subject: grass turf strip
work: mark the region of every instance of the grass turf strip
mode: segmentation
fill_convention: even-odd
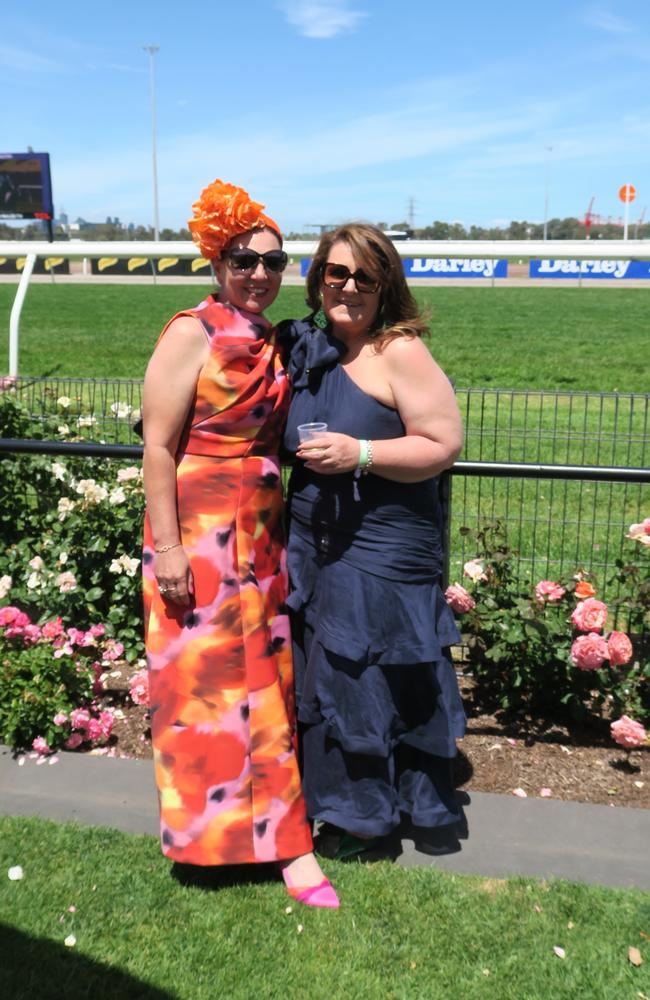
[[[645,289],[455,288],[415,288],[418,304],[431,315],[429,345],[435,357],[457,386],[648,392],[650,376],[646,346],[650,291]],[[20,373],[30,375],[61,375],[109,378],[141,378],[160,328],[176,311],[197,304],[210,290],[209,286],[161,285],[38,285],[29,288],[21,318]],[[303,287],[286,285],[267,314],[272,321],[306,315]],[[0,295],[0,369],[5,370],[8,351],[9,314],[17,288],[12,284],[1,284]]]
[[[290,901],[274,872],[254,865],[244,871],[250,881],[229,885],[228,870],[221,870],[221,888],[208,890],[172,876],[155,839],[34,819],[0,817],[0,994],[12,1000],[95,997],[125,1000],[206,1000],[222,996],[232,998],[395,998],[552,1000],[625,1000],[650,992],[650,893],[635,890],[614,890],[560,881],[489,880],[443,873],[432,867],[405,869],[382,863],[371,865],[331,863],[326,867],[343,899],[339,913],[311,910]],[[644,963],[637,969],[628,960],[628,946],[639,947]],[[8,881],[7,869],[20,864],[25,872],[22,881]],[[72,933],[77,941],[72,949],[62,943]],[[565,948],[565,959],[555,956],[554,946]]]

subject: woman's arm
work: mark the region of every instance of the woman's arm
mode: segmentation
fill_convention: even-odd
[[[146,501],[155,549],[174,546],[155,557],[154,570],[159,587],[167,591],[166,597],[175,603],[188,604],[192,586],[188,559],[181,545],[177,511],[176,474],[176,450],[195,393],[198,375],[209,354],[209,344],[200,323],[191,317],[180,317],[171,324],[158,344],[149,363],[145,376],[143,402],[144,444],[143,466]]]
[[[461,420],[451,384],[419,338],[398,337],[386,344],[381,353],[382,373],[390,387],[395,405],[405,426],[405,437],[372,441],[373,456],[372,473],[399,482],[418,482],[437,475],[452,465],[460,452],[463,440]],[[343,434],[329,433],[309,442],[309,450],[299,449],[297,458],[308,459],[307,467],[327,475],[353,470],[359,462],[359,445],[356,439]],[[317,457],[308,457],[311,449],[316,451]]]

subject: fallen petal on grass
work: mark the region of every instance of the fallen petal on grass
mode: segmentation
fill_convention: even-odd
[[[526,798],[527,794],[525,790],[519,787],[514,789],[513,790],[512,794],[520,798]]]
[[[562,947],[558,946],[554,946],[553,951],[558,958],[564,959],[566,956],[566,952]]]
[[[14,881],[18,881],[22,879],[24,874],[23,870],[21,866],[13,866],[8,869],[8,876],[9,880]]]
[[[284,912],[287,914],[287,915],[292,913],[292,908],[290,905],[286,907]]]
[[[297,927],[297,933],[299,934],[303,933],[304,928],[302,924],[298,924]]]
[[[643,960],[639,949],[631,945],[628,949],[628,959],[631,964],[637,967],[641,966]]]
[[[66,937],[64,941],[64,946],[71,948],[76,945],[76,937],[71,934]]]
[[[575,925],[574,925],[573,921],[569,920],[567,924],[567,928],[570,930],[574,928]]]

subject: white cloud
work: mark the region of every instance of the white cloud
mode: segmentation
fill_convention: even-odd
[[[350,8],[346,0],[283,0],[278,5],[285,15],[290,25],[297,29],[299,33],[309,38],[327,39],[346,31],[353,31],[367,15],[363,12]]]
[[[593,8],[587,12],[586,18],[587,22],[593,27],[609,33],[618,35],[631,33],[634,27],[628,22],[618,16],[603,8]]]
[[[49,71],[58,68],[57,64],[52,60],[48,58],[27,50],[12,46],[0,45],[0,66],[4,66],[8,68],[26,71]]]

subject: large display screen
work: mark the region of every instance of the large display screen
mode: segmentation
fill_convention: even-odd
[[[0,217],[13,218],[37,218],[51,220],[53,216],[53,210],[49,154],[29,152],[30,153],[0,153]]]

